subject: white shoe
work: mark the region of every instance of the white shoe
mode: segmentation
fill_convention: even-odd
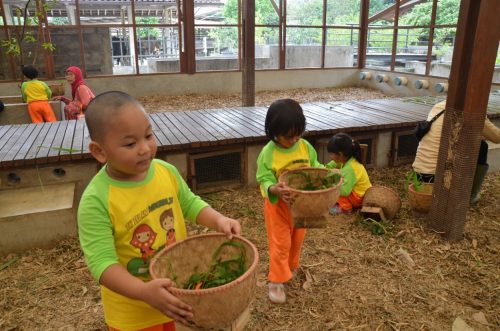
[[[270,282],[269,285],[269,298],[271,302],[281,304],[286,302],[286,296],[283,283],[278,283]]]

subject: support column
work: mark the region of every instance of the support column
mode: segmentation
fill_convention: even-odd
[[[449,80],[449,87],[435,180],[432,206],[429,214],[430,228],[441,234],[447,239],[453,241],[462,239],[464,227],[478,155],[482,129],[484,124],[493,72],[500,36],[500,21],[497,16],[500,11],[500,0],[462,0],[457,28],[456,41]]]
[[[242,35],[243,45],[242,70],[242,106],[255,106],[255,0],[242,0],[242,9],[243,13],[242,18],[243,31]]]

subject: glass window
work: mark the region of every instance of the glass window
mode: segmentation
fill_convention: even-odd
[[[76,0],[68,0],[63,2],[57,1],[46,1],[46,6],[47,20],[49,25],[53,25],[57,26],[64,25],[77,25],[76,4]]]
[[[79,3],[80,21],[82,25],[91,25],[114,24],[131,24],[132,11],[130,3],[110,1],[102,1],[98,2],[90,0],[91,1],[80,0]]]
[[[238,27],[196,27],[195,32],[196,69],[196,71],[238,70],[239,68],[238,41]]]
[[[321,67],[322,37],[322,29],[318,28],[286,28],[286,61],[285,68],[300,68]]]
[[[24,18],[25,14],[24,11],[27,1],[28,0],[18,0],[14,2],[10,1],[3,4],[4,13],[7,21],[7,25],[13,25],[24,26]],[[38,25],[39,18],[41,14],[36,9],[36,1],[31,1],[27,9],[26,18],[27,16],[26,22],[27,21],[26,25]]]
[[[369,15],[368,22],[371,27],[373,25],[380,26],[394,25],[395,10],[395,6],[396,0],[369,0]]]
[[[459,13],[460,7],[460,0],[439,0],[437,3],[436,20],[436,24],[439,25],[451,24],[453,25],[457,24],[458,20]]]
[[[356,58],[357,58],[358,41],[359,33],[358,29],[350,28],[352,29],[326,29],[326,36],[325,61],[325,67],[351,67],[357,64]]]
[[[327,0],[327,10],[326,21],[327,25],[359,25],[360,11],[360,0]]]
[[[255,0],[255,25],[279,25],[279,1],[271,0]],[[232,1],[237,1],[235,0],[228,0],[228,4]]]
[[[434,76],[449,77],[454,46],[456,32],[456,28],[436,28],[434,31],[434,41],[432,49],[432,61],[430,70],[429,75]]]
[[[417,4],[413,3],[406,4],[402,4],[400,8],[400,14],[398,24],[400,26],[429,26],[431,22],[432,8],[433,4],[433,0],[424,0],[426,1],[421,1]],[[427,31],[427,39],[428,37],[428,29]]]
[[[279,29],[272,27],[255,27],[255,69],[275,69],[279,68]]]
[[[178,22],[177,1],[165,0],[161,1],[157,0],[153,2],[147,1],[149,2],[137,1],[134,3],[135,9],[135,16],[136,24],[175,24]]]
[[[367,43],[366,62],[366,67],[372,67],[389,70],[390,68],[392,53],[393,33],[393,29],[369,28],[368,31]]]
[[[237,22],[238,14],[238,10],[237,1],[229,2],[226,6],[222,1],[213,3],[207,2],[196,2],[194,7],[195,25],[235,24]]]
[[[396,57],[395,70],[398,71],[421,73],[423,67],[423,72],[425,75],[425,71],[427,56],[429,29],[410,29],[398,28],[398,35],[396,53]]]
[[[137,27],[137,33],[138,55],[139,59],[140,73],[176,72],[180,72],[179,53],[179,35],[177,27]],[[117,40],[113,41],[116,45]],[[117,60],[115,55],[115,60]]]
[[[135,60],[134,61],[135,50],[131,41],[132,28],[89,27],[82,29],[86,76],[93,76],[119,74],[131,74],[136,73]],[[120,39],[117,43],[112,43],[113,37],[118,35]],[[113,52],[118,49],[113,49],[113,45],[118,45],[122,52]]]
[[[287,4],[286,11],[286,23],[288,26],[292,25],[311,26],[322,26],[323,20],[323,0],[287,0],[286,3]]]

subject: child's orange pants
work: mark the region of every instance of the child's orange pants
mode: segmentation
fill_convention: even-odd
[[[268,277],[269,281],[281,283],[288,281],[292,278],[292,271],[299,267],[299,260],[302,246],[306,232],[305,228],[295,228],[293,224],[293,220],[288,206],[280,198],[276,204],[273,204],[266,198],[264,209],[265,222],[267,231],[269,250],[269,272]]]
[[[57,120],[51,107],[48,101],[39,101],[33,101],[28,104],[28,110],[32,123],[54,122],[58,121]]]
[[[175,322],[173,321],[157,325],[143,329],[137,331],[176,331],[176,329]],[[108,331],[120,331],[120,330],[113,328],[108,326]]]
[[[358,208],[362,206],[363,198],[353,191],[352,190],[349,196],[341,196],[338,200],[337,202],[342,209],[346,210],[350,210],[354,208]]]

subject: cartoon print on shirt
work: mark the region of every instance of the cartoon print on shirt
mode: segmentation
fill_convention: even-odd
[[[168,246],[176,242],[174,224],[174,216],[173,211],[171,208],[166,210],[160,215],[160,224],[162,227],[166,232],[166,246]]]
[[[155,251],[152,247],[153,244],[157,235],[149,225],[145,224],[140,224],[134,231],[132,239],[130,242],[130,244],[137,248],[139,248],[142,255],[142,258],[145,263],[147,262],[149,257],[155,253]]]

